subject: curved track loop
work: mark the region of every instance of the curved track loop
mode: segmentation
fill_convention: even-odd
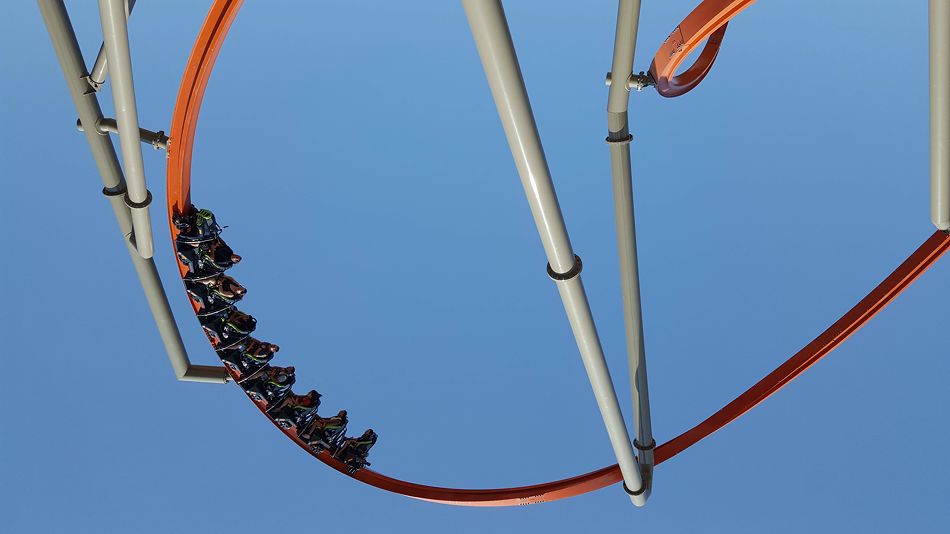
[[[786,362],[733,401],[698,425],[656,449],[656,464],[667,460],[734,420],[788,383],[836,347],[882,309],[950,248],[950,235],[937,231],[873,291],[827,330]],[[190,209],[190,177],[192,149],[200,104],[218,52],[231,24],[241,4],[241,0],[216,0],[201,30],[185,72],[174,113],[167,174],[168,207],[169,215]],[[513,488],[489,489],[458,489],[428,486],[395,479],[367,469],[359,471],[352,478],[381,489],[415,498],[448,504],[478,506],[504,506],[530,504],[556,500],[587,493],[622,481],[619,469],[615,464],[587,474],[552,482]],[[324,452],[313,456],[346,475],[344,466]],[[308,452],[312,452],[291,433],[284,433]]]
[[[683,95],[697,86],[705,77],[711,69],[716,58],[729,21],[739,13],[752,4],[756,0],[705,0],[690,13],[672,32],[657,51],[649,70],[656,83],[656,88],[660,95],[669,98]],[[680,75],[674,76],[676,70],[689,54],[706,39],[707,43],[693,65]]]

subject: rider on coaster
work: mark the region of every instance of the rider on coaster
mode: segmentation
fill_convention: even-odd
[[[216,345],[227,344],[237,340],[248,335],[256,329],[256,320],[251,316],[236,309],[231,309],[227,315],[223,314],[219,314],[201,317],[199,319],[207,335]]]
[[[223,349],[218,351],[219,356],[228,368],[237,375],[239,381],[252,375],[262,368],[273,358],[275,353],[279,351],[279,346],[274,344],[260,341],[254,337],[250,337],[231,348]]]
[[[217,237],[210,240],[194,243],[179,243],[176,248],[179,259],[188,269],[191,277],[205,277],[223,272],[241,261],[242,257],[238,255],[221,239]]]
[[[220,234],[222,229],[216,222],[214,215],[210,210],[204,209],[197,210],[193,207],[193,215],[173,215],[173,222],[179,232],[177,240],[190,242],[210,239]]]
[[[332,454],[338,449],[341,441],[345,433],[348,420],[346,410],[340,410],[336,416],[327,418],[317,417],[310,423],[298,431],[298,437],[308,445],[314,452],[319,453],[325,450],[330,450]]]
[[[349,438],[345,439],[338,449],[333,453],[333,457],[339,460],[345,464],[350,474],[352,474],[370,464],[367,459],[370,448],[377,442],[377,435],[372,429],[368,429],[358,438]]]
[[[241,384],[245,391],[257,402],[263,402],[266,408],[280,400],[290,389],[295,382],[295,368],[291,366],[286,368],[276,367],[268,367]]]
[[[320,404],[320,394],[314,390],[312,390],[305,395],[297,395],[291,392],[278,403],[272,407],[268,409],[267,413],[284,429],[296,429],[306,424],[315,416]]]
[[[230,276],[220,274],[215,277],[198,280],[186,280],[185,285],[190,296],[205,310],[232,305],[241,300],[246,293],[246,289]]]

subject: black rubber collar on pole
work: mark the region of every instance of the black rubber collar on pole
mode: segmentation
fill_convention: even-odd
[[[633,443],[636,449],[642,451],[647,451],[655,449],[656,445],[655,439],[653,439],[650,444],[645,446],[640,444],[637,440],[634,440]]]
[[[554,271],[549,262],[547,265],[547,273],[549,277],[556,281],[564,281],[572,279],[581,273],[582,269],[582,262],[580,257],[576,253],[574,257],[575,259],[574,264],[570,270],[564,273],[558,273]]]
[[[102,192],[103,195],[108,197],[117,196],[121,196],[127,193],[124,183],[121,183],[111,188],[109,187],[103,187]]]
[[[624,491],[628,494],[632,496],[636,496],[640,495],[644,493],[646,489],[646,484],[642,483],[640,489],[636,491],[632,491],[626,486],[625,481],[622,483]]]
[[[146,197],[144,201],[140,203],[135,202],[131,200],[127,191],[125,194],[125,203],[129,208],[136,209],[146,208],[151,204],[152,200],[152,195],[150,191],[146,190]]]
[[[609,144],[628,144],[632,142],[633,138],[632,134],[628,134],[627,138],[615,139],[608,137],[604,140]]]

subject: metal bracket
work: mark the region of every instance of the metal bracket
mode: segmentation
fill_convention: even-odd
[[[105,83],[95,81],[91,75],[83,78],[85,80],[92,90],[91,93],[96,93],[101,90]]]
[[[630,89],[635,89],[640,93],[645,87],[654,86],[655,88],[656,83],[651,74],[647,72],[642,71],[637,74],[631,73],[626,81],[626,88],[629,92]],[[608,87],[612,85],[612,73],[608,72],[606,76],[605,83]]]

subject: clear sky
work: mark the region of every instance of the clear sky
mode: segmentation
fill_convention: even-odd
[[[751,413],[657,469],[654,495],[645,509],[635,509],[618,486],[566,501],[507,509],[464,509],[415,501],[354,483],[309,457],[274,429],[236,387],[176,382],[122,244],[35,3],[19,0],[0,7],[3,181],[0,221],[4,227],[0,320],[4,385],[0,390],[0,514],[8,532],[488,532],[945,532],[950,523],[947,296],[950,289],[950,260],[946,258],[841,348]],[[372,426],[381,437],[370,458],[379,471],[425,483],[471,487],[520,485],[569,476],[615,463],[534,226],[459,2],[247,2],[224,45],[203,105],[194,161],[194,203],[216,210],[229,242],[246,260],[230,272],[250,289],[241,307],[259,318],[259,336],[282,345],[276,362],[296,365],[299,392],[314,387],[324,395],[322,413],[348,409],[353,434]],[[661,443],[706,417],[799,349],[861,298],[929,235],[926,2],[762,1],[732,22],[714,71],[695,92],[670,101],[650,92],[632,95],[633,164],[654,430]],[[604,73],[610,69],[616,2],[508,1],[509,21],[572,241],[584,260],[584,279],[625,414],[630,408],[606,136]],[[130,22],[141,125],[168,131],[180,76],[209,2],[141,0]],[[193,362],[216,363],[177,279],[161,201],[155,203],[156,257]],[[644,0],[636,67],[644,70],[667,33],[693,8],[695,0]],[[68,2],[89,65],[102,35],[93,1]],[[148,150],[145,154],[149,185],[158,200],[164,197],[164,154]],[[108,91],[101,99],[106,115],[114,115]]]

